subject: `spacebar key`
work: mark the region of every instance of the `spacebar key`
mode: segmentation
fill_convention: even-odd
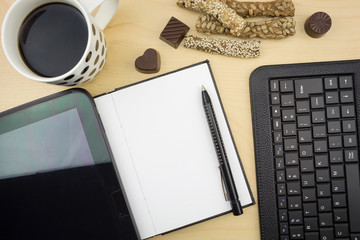
[[[357,164],[346,164],[346,176],[348,200],[348,206],[350,222],[350,228],[351,232],[360,232],[360,206],[359,202],[360,198],[360,186],[359,165]]]

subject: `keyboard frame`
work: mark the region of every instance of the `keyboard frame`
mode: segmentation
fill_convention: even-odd
[[[258,204],[260,221],[261,239],[270,239],[268,240],[280,239],[277,208],[275,172],[273,145],[271,114],[270,89],[269,81],[275,79],[283,79],[288,78],[290,79],[331,75],[353,75],[354,84],[357,126],[360,126],[360,60],[347,60],[343,61],[321,62],[260,66],[251,73],[249,85],[250,89],[251,106],[253,126],[253,133],[255,157],[257,182]]]

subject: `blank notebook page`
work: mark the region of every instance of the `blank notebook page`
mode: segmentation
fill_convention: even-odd
[[[106,131],[124,189],[141,238],[146,238],[169,231],[230,211],[230,203],[225,201],[217,157],[202,104],[201,91],[202,84],[206,88],[212,100],[227,153],[242,205],[252,204],[253,200],[242,170],[238,156],[221,106],[208,64],[206,62],[186,68],[134,85],[129,86],[94,99]]]

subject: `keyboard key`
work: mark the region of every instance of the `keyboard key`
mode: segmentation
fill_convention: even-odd
[[[313,111],[312,114],[312,123],[325,123],[325,111]]]
[[[312,157],[313,155],[312,145],[310,144],[300,144],[299,147],[299,153],[300,157]]]
[[[281,98],[281,106],[284,107],[289,107],[294,106],[294,96],[292,95],[282,95]]]
[[[273,130],[281,130],[282,129],[281,120],[279,119],[273,119]]]
[[[352,150],[346,150],[344,151],[345,159],[346,162],[358,162],[358,151],[354,149]]]
[[[328,121],[328,133],[340,133],[341,131],[341,126],[340,121]]]
[[[284,169],[284,158],[278,157],[277,157],[275,161],[276,161],[276,168],[277,170],[281,170]]]
[[[279,212],[279,219],[281,222],[288,221],[288,213],[286,209],[281,209],[277,212]]]
[[[345,179],[335,179],[331,181],[332,185],[332,192],[335,193],[341,193],[345,192]]]
[[[319,240],[319,233],[317,232],[306,232],[305,235],[305,239],[308,240]]]
[[[354,102],[354,98],[353,91],[341,91],[340,94],[340,102],[343,103],[350,103]]]
[[[345,208],[337,208],[339,209],[335,209],[333,210],[334,216],[334,222],[338,223],[341,222],[347,222],[348,220],[347,213],[347,209]]]
[[[337,91],[333,91],[335,92],[326,92],[325,95],[325,100],[326,104],[335,104],[339,103],[339,95]]]
[[[285,109],[287,110],[282,110],[282,121],[294,121],[295,119],[295,110],[293,109]]]
[[[333,194],[332,198],[333,202],[333,206],[334,208],[347,207],[346,196],[343,192],[342,194]]]
[[[324,108],[324,98],[322,96],[319,96],[315,97],[311,97],[311,108],[315,109],[318,108]]]
[[[332,213],[319,213],[319,223],[320,227],[328,227],[333,226],[333,220]],[[325,229],[320,229],[320,231],[323,230]],[[331,232],[333,231],[332,229]]]
[[[330,212],[332,211],[332,207],[331,198],[323,198],[318,199],[318,211],[321,212]]]
[[[360,240],[360,233],[356,233],[358,234],[350,234],[351,240]]]
[[[288,195],[300,195],[301,190],[300,186],[300,182],[296,181],[297,182],[287,182],[287,191]],[[301,199],[300,196],[299,199]],[[301,203],[301,202],[302,201],[298,202]],[[290,197],[289,198],[290,200]]]
[[[279,93],[273,92],[275,93],[271,93],[271,103],[274,105],[280,104],[280,97]]]
[[[281,235],[280,238],[280,240],[290,240],[290,237],[287,235]]]
[[[301,225],[303,223],[303,219],[302,212],[301,210],[297,211],[289,211],[289,224],[292,225]]]
[[[277,195],[282,196],[286,195],[286,189],[285,185],[286,187],[285,183],[278,183],[277,186]]]
[[[302,131],[298,131],[298,139],[300,143],[312,142],[311,131],[312,130],[300,130]]]
[[[296,109],[297,113],[308,113],[310,111],[309,102],[310,101],[297,101],[296,104]]]
[[[280,107],[281,106],[274,105],[276,106],[272,106],[272,116],[273,118],[280,117],[281,116]]]
[[[352,76],[343,76],[339,77],[339,84],[340,88],[352,88],[353,86],[353,80]]]
[[[296,153],[285,153],[285,165],[288,166],[292,166],[299,165],[299,161],[298,154]]]
[[[328,152],[327,145],[327,141],[325,140],[316,140],[318,141],[314,141],[314,152],[317,153],[324,153]]]
[[[331,150],[330,152],[329,150],[330,159],[330,163],[339,163],[343,162],[343,159],[342,150]]]
[[[347,188],[348,202],[349,215],[350,223],[350,228],[351,232],[360,233],[360,225],[358,222],[360,218],[360,206],[359,202],[360,196],[360,184],[350,184],[353,183],[359,183],[360,181],[359,170],[359,165],[357,164],[347,164],[345,165],[346,175]]]
[[[282,143],[282,132],[275,132],[273,133],[274,143]]]
[[[344,120],[343,122],[342,120],[343,132],[356,132],[356,125],[355,120]]]
[[[325,168],[329,166],[328,161],[328,155],[326,154],[322,155],[316,155],[315,158],[315,167],[318,168]]]
[[[337,135],[339,136],[329,136],[328,138],[329,144],[329,148],[341,148],[342,146],[342,140],[341,136]]]
[[[293,92],[293,81],[291,80],[281,80],[280,83],[280,91],[283,92]]]
[[[302,187],[314,187],[315,185],[315,177],[313,173],[309,174],[302,174],[301,177],[301,181]]]
[[[346,118],[349,117],[355,117],[355,112],[354,105],[350,105],[346,106],[341,106],[342,117]]]
[[[287,207],[287,200],[285,196],[279,196],[278,199],[278,208],[281,209],[286,209]]]
[[[344,177],[344,170],[343,165],[332,165],[330,169],[330,174],[332,178],[340,178]]]
[[[313,231],[317,231],[319,230],[318,225],[318,218],[316,217],[313,217],[309,218],[304,218],[304,227],[306,232]],[[308,239],[307,237],[306,239]]]
[[[356,135],[344,135],[343,137],[344,143],[344,147],[356,147],[357,145],[357,139]]]
[[[280,171],[276,171],[276,178],[277,182],[281,183],[279,182],[285,182],[285,171],[281,170]]]
[[[295,136],[296,134],[296,124],[294,123],[292,124],[284,124],[283,127],[283,136]]]
[[[323,240],[333,240],[335,239],[334,235],[333,228],[323,228],[321,229],[320,230],[320,238],[318,239]]]
[[[309,94],[314,94],[319,93],[319,94],[323,92],[323,86],[322,79],[320,78],[316,78],[312,79],[301,79],[295,80],[295,92],[296,98],[308,98]]]
[[[305,217],[314,217],[318,215],[317,208],[317,204],[315,203],[304,203],[303,206],[303,213]]]
[[[299,168],[297,167],[289,167],[287,168],[286,169],[286,179],[289,180],[298,180],[300,178],[299,173]]]
[[[326,127],[325,125],[322,125],[318,126],[313,126],[313,137],[316,138],[322,138],[327,136]]]
[[[326,197],[330,197],[331,196],[330,185],[331,184],[317,184],[317,196],[320,198]]]
[[[270,83],[270,90],[271,92],[275,92],[279,91],[279,84],[278,80],[271,80]]]
[[[299,196],[291,196],[289,197],[288,198],[288,209],[291,210],[301,210],[302,208],[302,204],[301,197]]]
[[[286,223],[280,223],[280,234],[285,234],[285,235],[289,233],[289,231],[288,224]]]
[[[315,188],[306,188],[302,189],[302,196],[303,202],[311,202],[316,201],[316,193]]]
[[[303,172],[313,172],[314,170],[313,160],[301,160],[300,163],[300,171]]]
[[[349,237],[349,225],[347,224],[336,224],[334,225],[335,231],[335,235],[336,237],[341,238]]]
[[[311,123],[310,116],[308,115],[304,116],[298,116],[297,119],[297,124],[298,128],[304,128],[312,126],[311,125]]]
[[[284,139],[284,147],[285,151],[296,151],[297,149],[297,139],[295,138],[288,138]]]
[[[293,239],[304,239],[304,235],[303,226],[290,226],[290,238]]]
[[[274,148],[275,156],[280,157],[278,156],[283,156],[283,146],[281,145],[274,145]]]
[[[328,169],[317,169],[316,172],[316,181],[321,183],[324,182],[329,182],[330,176],[329,178],[329,173]]]
[[[328,77],[324,79],[324,85],[325,89],[337,89],[338,87],[337,77]]]
[[[340,118],[340,108],[337,106],[333,106],[335,107],[328,107],[326,108],[327,118],[329,119]]]

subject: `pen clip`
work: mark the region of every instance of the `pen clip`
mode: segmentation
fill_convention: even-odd
[[[221,177],[221,181],[224,195],[226,201],[230,201],[230,197],[228,191],[227,193],[227,188],[226,188],[223,174],[219,165],[219,169]]]

